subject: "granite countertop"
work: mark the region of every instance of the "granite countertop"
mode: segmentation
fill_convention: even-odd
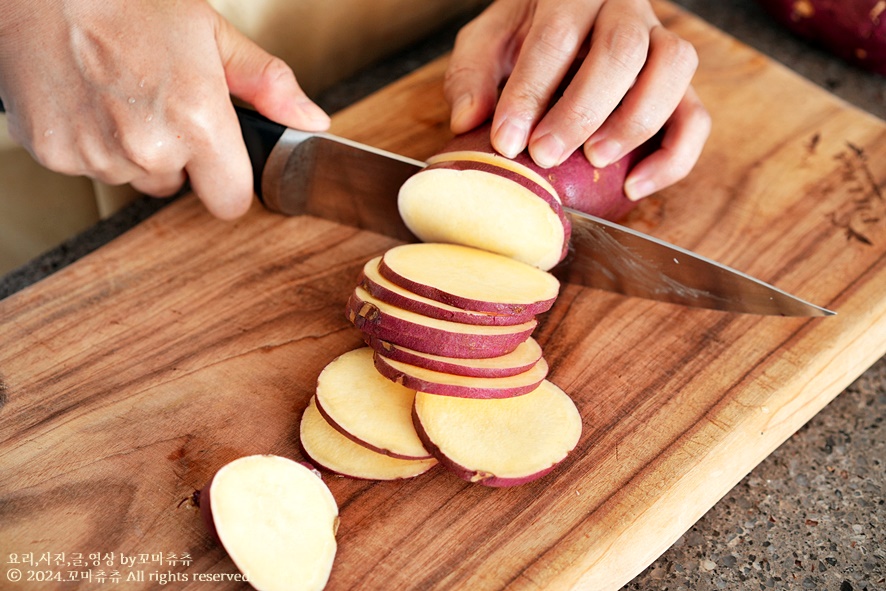
[[[651,566],[624,588],[632,590],[706,590],[809,589],[835,591],[886,591],[886,424],[886,357],[881,360],[747,476]],[[771,23],[752,0],[675,0],[680,5],[852,104],[886,120],[886,79],[852,68],[793,38]],[[145,198],[79,236],[0,279],[0,299],[39,280],[113,239],[169,203]],[[337,86],[318,97],[319,104],[332,113],[447,51],[461,22],[456,22],[422,43]]]

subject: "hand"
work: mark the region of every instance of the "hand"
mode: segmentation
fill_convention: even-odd
[[[287,126],[317,131],[328,128],[330,118],[304,95],[289,67],[242,36],[203,0],[7,0],[0,4],[0,93],[7,109],[10,134],[47,168],[67,174],[89,176],[110,184],[131,183],[135,188],[150,195],[167,196],[177,191],[188,177],[191,186],[212,213],[221,218],[232,219],[248,210],[253,196],[251,167],[229,94],[250,102],[260,113]]]
[[[451,129],[455,134],[467,131],[492,117],[492,146],[509,158],[526,149],[539,166],[550,167],[560,163],[581,146],[592,165],[602,167],[617,160],[664,129],[661,148],[636,165],[626,180],[625,189],[630,198],[637,200],[685,178],[694,165],[710,132],[710,118],[690,84],[699,60],[693,47],[675,34],[663,28],[647,0],[498,0],[459,32],[451,58],[445,85],[446,97],[452,107]],[[507,78],[499,97],[499,85]],[[550,106],[561,90],[560,99]]]

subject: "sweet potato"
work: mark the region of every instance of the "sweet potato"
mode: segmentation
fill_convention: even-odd
[[[779,23],[798,36],[822,47],[841,59],[881,75],[886,75],[886,0],[758,0],[759,4]]]
[[[335,536],[338,524],[338,506],[330,491],[314,471],[305,465],[283,457],[268,455],[253,455],[237,459],[220,468],[199,495],[200,511],[212,534],[223,546],[233,562],[253,587],[260,591],[318,591],[324,588],[330,574],[337,548]]]
[[[416,395],[413,417],[417,430],[425,445],[443,465],[464,480],[498,487],[519,485],[542,477],[564,460],[577,444],[582,430],[582,420],[572,400],[561,390],[549,381],[545,381],[533,391],[518,397],[494,400],[481,400],[440,396],[421,392]]]

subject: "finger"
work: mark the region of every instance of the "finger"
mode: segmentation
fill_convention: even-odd
[[[215,217],[228,220],[237,218],[248,210],[253,197],[252,169],[233,107],[221,92],[226,102],[206,111],[205,115],[213,114],[211,118],[207,116],[189,121],[190,134],[189,151],[191,156],[185,167],[192,189]]]
[[[656,21],[648,4],[629,0],[624,2],[608,2],[602,7],[595,23],[588,55],[558,101],[549,110],[533,132],[529,146],[530,154],[540,166],[549,167],[558,165],[587,140],[604,122],[631,88],[646,61],[649,44],[649,31]]]
[[[187,177],[184,170],[174,171],[175,172],[157,173],[136,179],[131,182],[131,185],[138,191],[146,195],[157,197],[168,197],[177,193],[183,186]]]
[[[657,25],[651,31],[649,57],[639,77],[622,102],[585,144],[584,151],[589,161],[595,166],[601,168],[617,160],[655,135],[666,123],[685,95],[698,64],[698,57],[693,46],[675,34]]]
[[[542,117],[587,37],[599,6],[599,2],[593,2],[590,8],[582,0],[542,3],[537,10],[512,73],[502,91],[492,124],[492,145],[505,156],[514,157],[527,146],[531,130]]]
[[[450,126],[453,133],[462,133],[470,130],[487,120],[494,111],[500,83],[512,70],[515,57],[515,46],[522,35],[519,30],[522,23],[526,22],[527,2],[499,1],[494,3],[476,18],[460,30],[456,38],[444,79],[444,95],[451,108]]]
[[[218,46],[224,67],[227,84],[231,94],[250,103],[263,115],[286,126],[309,131],[322,131],[330,126],[330,118],[321,108],[308,98],[297,82],[292,69],[282,60],[268,53],[238,31],[227,21],[219,16]]]
[[[692,169],[700,156],[711,129],[711,118],[692,87],[690,87],[665,128],[661,148],[637,164],[626,178],[625,191],[630,199],[636,201],[673,184],[685,178]]]

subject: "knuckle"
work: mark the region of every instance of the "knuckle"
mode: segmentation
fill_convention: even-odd
[[[482,69],[472,62],[461,61],[457,63],[452,63],[445,73],[443,83],[445,88],[449,88],[455,86],[465,79],[480,77],[484,75]]]
[[[512,102],[513,106],[511,110],[514,118],[524,121],[532,121],[536,110],[547,103],[547,94],[545,88],[540,83],[524,80],[519,87],[513,87],[512,94]]]
[[[113,163],[113,159],[107,147],[101,141],[97,141],[93,138],[88,137],[74,141],[76,154],[78,154],[82,173],[102,181],[106,181],[114,174]]]
[[[711,115],[702,102],[696,97],[689,95],[681,106],[685,111],[685,117],[691,126],[699,137],[705,138],[709,135],[713,125],[713,120]]]
[[[157,135],[152,134],[147,137],[142,137],[137,141],[127,140],[123,142],[123,152],[126,158],[137,167],[146,172],[150,172],[167,169],[166,165],[168,158],[169,149],[166,141]]]
[[[78,175],[86,172],[75,157],[72,152],[63,149],[49,142],[41,141],[34,141],[30,146],[30,151],[35,161],[44,167],[55,172],[68,175]]]
[[[603,123],[605,116],[590,106],[576,101],[565,99],[561,101],[563,109],[563,114],[566,121],[566,125],[571,129],[580,130],[586,137]]]
[[[694,105],[692,115],[697,122],[697,124],[702,131],[705,138],[710,134],[713,124],[712,117],[707,109],[699,102]]]
[[[540,24],[535,47],[543,56],[555,61],[564,63],[572,60],[573,55],[583,40],[580,36],[580,32],[576,26],[575,19],[565,12],[555,12],[549,19]]]
[[[459,47],[469,42],[475,35],[479,25],[477,20],[472,20],[459,29],[454,38],[454,46]]]
[[[295,77],[293,70],[284,60],[273,55],[264,65],[262,71],[262,79],[271,83],[286,79],[294,79]]]
[[[639,71],[645,63],[649,47],[649,31],[638,24],[630,22],[631,23],[620,23],[605,35],[601,42],[608,57],[625,70]]]
[[[674,184],[682,180],[688,176],[692,170],[694,165],[694,160],[687,158],[679,158],[672,162],[670,167],[666,176],[666,180],[669,185]]]
[[[71,175],[80,173],[81,169],[74,152],[68,145],[61,133],[56,133],[53,127],[40,132],[31,128],[18,116],[10,114],[7,119],[9,136],[15,142],[28,151],[35,162],[52,171]]]
[[[695,72],[698,66],[699,60],[698,54],[693,44],[672,32],[668,32],[663,38],[662,43],[669,65],[674,69],[690,75]]]
[[[623,122],[622,133],[627,137],[632,138],[639,143],[650,138],[659,131],[659,127],[654,124],[648,117],[638,116],[640,117],[632,117]]]

